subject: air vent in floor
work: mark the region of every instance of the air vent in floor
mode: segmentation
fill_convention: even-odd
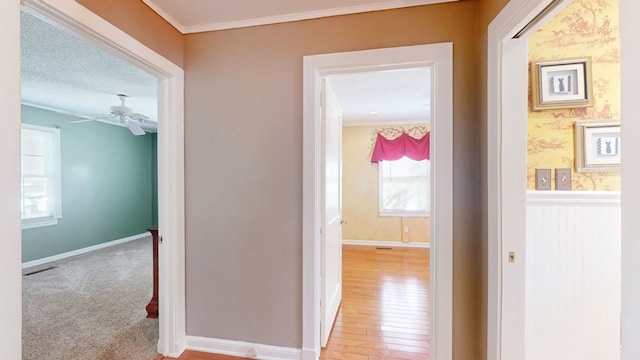
[[[57,268],[56,266],[53,266],[49,267],[37,270],[27,273],[26,273],[22,276],[28,276],[47,271]]]

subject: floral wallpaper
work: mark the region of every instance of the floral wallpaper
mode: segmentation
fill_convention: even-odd
[[[543,61],[579,58],[587,56],[591,57],[594,106],[590,107],[559,109],[550,109],[535,111],[530,106],[528,128],[528,169],[527,173],[528,189],[535,189],[535,168],[551,168],[553,173],[553,168],[572,168],[572,190],[599,190],[612,191],[621,189],[619,172],[576,172],[574,158],[574,125],[576,120],[620,120],[620,74],[618,0],[575,0],[529,38],[529,59],[531,63]],[[529,94],[531,99],[531,88]]]

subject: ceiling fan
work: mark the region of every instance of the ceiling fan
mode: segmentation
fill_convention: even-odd
[[[133,135],[137,136],[144,135],[145,132],[141,125],[144,125],[146,121],[152,120],[150,118],[143,114],[132,112],[132,108],[125,106],[125,101],[128,96],[124,94],[117,94],[122,104],[111,106],[110,109],[109,114],[102,116],[98,116],[81,120],[71,121],[68,123],[78,123],[94,121],[99,121],[108,123],[112,123],[117,125],[126,126]]]

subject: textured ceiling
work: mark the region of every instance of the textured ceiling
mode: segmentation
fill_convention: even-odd
[[[121,104],[116,94],[122,93],[129,96],[125,104],[135,112],[143,114],[157,121],[157,103],[158,79],[86,40],[48,23],[30,13],[22,12],[21,18],[22,38],[22,103],[55,110],[92,115],[108,114],[110,106]]]
[[[459,0],[267,0],[142,0],[176,28],[183,33],[189,33],[243,27],[309,19],[323,17],[422,5],[457,1]]]

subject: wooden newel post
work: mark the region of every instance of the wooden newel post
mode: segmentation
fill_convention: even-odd
[[[153,294],[152,298],[145,308],[148,314],[146,318],[157,318],[158,316],[158,256],[158,229],[156,225],[147,229],[152,234],[153,244]]]

